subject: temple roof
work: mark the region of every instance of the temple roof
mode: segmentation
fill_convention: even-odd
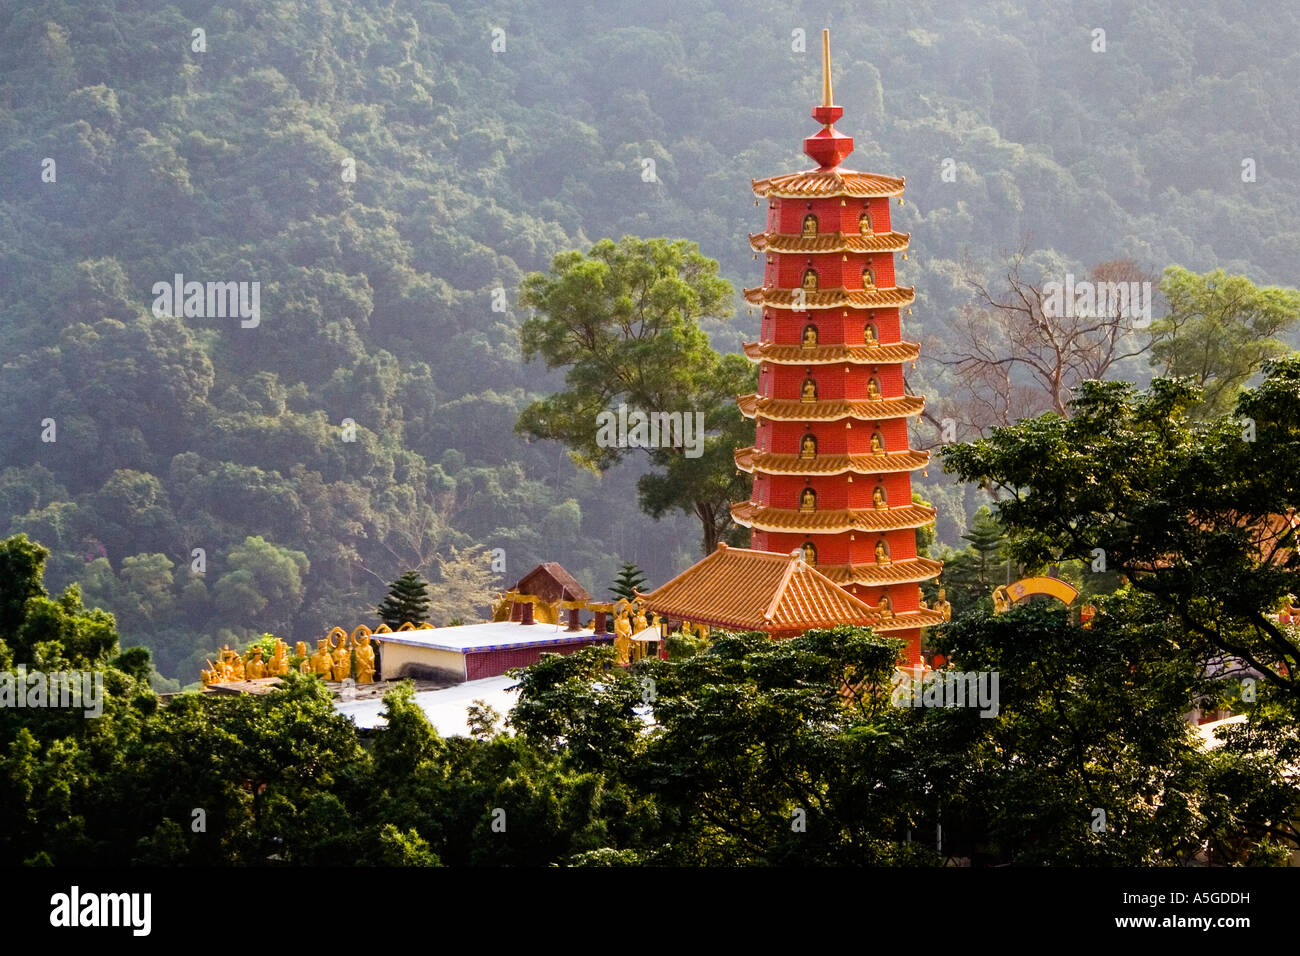
[[[876,615],[871,607],[842,588],[805,562],[798,551],[783,554],[735,548],[720,543],[717,550],[644,597],[649,610],[668,618],[709,624],[717,627],[746,631],[787,632],[846,624],[864,624]]]
[[[764,286],[744,289],[743,296],[750,305],[789,309],[800,311],[851,307],[864,309],[908,306],[915,300],[914,289],[910,287],[900,287],[865,289],[854,289],[838,288],[809,291]],[[796,304],[796,293],[801,296]]]
[[[738,396],[737,402],[741,412],[747,418],[759,417],[776,421],[811,422],[836,421],[849,418],[870,421],[920,415],[926,400],[920,396],[905,396],[893,399],[863,400],[824,399],[813,402],[803,402],[797,399],[772,399],[753,394]]]
[[[747,343],[742,346],[745,355],[753,362],[765,361],[776,365],[814,365],[846,363],[860,365],[873,365],[917,361],[921,347],[917,343],[901,342],[874,346],[824,345],[808,348],[796,345],[780,345],[760,342]]]
[[[817,253],[847,253],[898,252],[907,248],[910,235],[896,232],[869,234],[834,232],[807,237],[796,234],[762,233],[749,235],[750,247],[758,252],[802,254]]]
[[[588,602],[593,598],[572,575],[557,562],[546,562],[537,566],[521,578],[516,584],[513,590],[521,594],[535,595],[549,602],[562,600]]]
[[[905,559],[882,565],[873,564],[851,565],[819,565],[818,570],[839,585],[860,584],[866,586],[885,586],[894,584],[918,582],[939,576],[943,566],[942,562],[926,558],[918,557],[910,559]]]
[[[752,187],[755,194],[761,197],[804,199],[842,197],[867,198],[895,197],[902,194],[905,187],[905,179],[836,168],[808,170],[752,180]]]
[[[828,476],[848,473],[868,475],[912,471],[925,467],[930,459],[929,451],[915,450],[859,455],[822,455],[809,459],[790,454],[786,455],[758,452],[752,446],[734,450],[736,466],[741,471],[780,475]]]
[[[819,509],[815,511],[803,511],[765,506],[749,501],[730,503],[731,514],[738,525],[764,531],[821,534],[854,531],[872,532],[924,527],[934,520],[936,513],[935,509],[913,503],[900,507],[879,509]]]

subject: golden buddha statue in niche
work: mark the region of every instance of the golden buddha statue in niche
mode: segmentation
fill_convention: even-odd
[[[874,271],[871,266],[866,266],[862,271],[862,288],[869,290],[874,289],[876,285]]]
[[[892,563],[887,542],[883,539],[880,539],[875,546],[875,561],[877,565],[887,565]]]
[[[810,566],[816,566],[817,560],[817,551],[815,547],[811,542],[807,542],[802,547],[802,552],[803,560]]]
[[[805,403],[809,403],[817,401],[817,389],[816,382],[810,377],[805,379],[802,383],[800,401]]]
[[[803,273],[801,287],[805,292],[818,290],[818,277],[816,272],[812,269],[808,269]]]
[[[867,386],[867,394],[868,400],[875,401],[881,400],[882,396],[879,380],[874,376],[869,379]]]
[[[874,323],[868,323],[864,329],[864,344],[870,347],[874,347],[878,345],[878,335]]]
[[[801,492],[798,510],[801,512],[812,512],[816,511],[816,492],[811,488],[806,488]]]
[[[802,223],[802,228],[801,232],[803,237],[815,237],[819,232],[817,216],[809,214],[804,216]]]
[[[817,347],[818,343],[818,330],[816,326],[811,324],[806,326],[803,331],[801,346],[806,349],[812,349]]]
[[[887,593],[882,593],[877,606],[878,613],[882,619],[889,619],[893,618],[892,602]]]
[[[873,230],[869,211],[864,210],[859,217],[859,230],[861,235],[869,235],[873,234]]]
[[[877,510],[883,510],[888,508],[887,496],[883,485],[877,485],[873,491],[872,498],[873,508]]]
[[[886,454],[883,436],[880,431],[876,431],[872,434],[870,447],[872,454]]]
[[[817,456],[817,442],[815,436],[811,434],[805,434],[801,440],[800,453],[799,457],[802,459],[815,459]]]

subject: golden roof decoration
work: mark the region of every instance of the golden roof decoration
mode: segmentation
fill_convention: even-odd
[[[865,289],[834,288],[812,291],[764,286],[744,289],[742,294],[749,305],[805,311],[844,308],[868,309],[909,306],[914,302],[914,287],[900,287]]]
[[[870,365],[913,362],[919,358],[920,347],[918,343],[902,342],[874,346],[858,345],[821,345],[811,348],[806,348],[799,345],[781,345],[757,342],[742,344],[743,353],[753,362],[767,362],[778,365],[816,365],[845,363],[859,365]]]
[[[905,179],[837,168],[807,170],[752,180],[753,192],[760,197],[783,198],[830,198],[834,197],[873,198],[895,197],[904,193]]]
[[[765,232],[749,235],[749,241],[752,249],[757,252],[792,254],[836,253],[875,253],[898,252],[905,250],[908,246],[910,234],[895,232],[875,234],[847,233],[840,232],[819,234],[814,236]]]
[[[738,396],[737,402],[741,412],[747,418],[759,417],[775,421],[823,422],[851,419],[873,421],[920,415],[924,408],[925,400],[923,396],[905,396],[891,399],[865,400],[822,399],[815,402],[803,402],[797,399],[773,399],[754,394]]]
[[[757,451],[753,446],[734,450],[734,456],[737,468],[742,471],[781,475],[836,475],[848,473],[867,475],[919,470],[927,465],[931,457],[929,451],[911,449],[880,454],[848,455],[819,455],[812,460],[793,454],[784,455]]]

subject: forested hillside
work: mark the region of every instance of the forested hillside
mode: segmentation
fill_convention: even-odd
[[[908,328],[930,358],[940,355],[967,299],[966,264],[996,277],[1018,247],[1033,266],[1075,270],[1126,257],[1155,273],[1172,263],[1294,286],[1300,198],[1297,11],[1228,1],[1180,9],[1169,3],[878,3],[672,2],[637,4],[255,0],[158,4],[2,0],[0,25],[0,536],[22,531],[51,549],[49,587],[81,581],[88,605],[114,610],[126,644],[147,643],[162,674],[189,682],[212,647],[267,630],[306,640],[328,625],[370,621],[387,582],[411,566],[437,577],[436,556],[470,544],[505,550],[505,584],[541,560],[559,560],[593,590],[605,590],[623,561],[637,561],[656,585],[698,555],[698,526],[685,515],[654,522],[637,511],[634,467],[597,478],[574,467],[555,443],[526,444],[513,430],[520,409],[561,380],[520,361],[518,283],[558,252],[626,234],[690,238],[738,289],[760,279],[744,236],[762,227],[748,180],[808,165],[799,150],[817,94],[816,30],[833,27],[841,130],[857,138],[852,167],[906,176],[909,188],[894,224],[913,238],[900,281],[918,289]],[[155,316],[153,286],[180,274],[188,280],[261,282],[260,320]],[[940,539],[956,544],[976,499],[932,473],[922,491],[941,505]],[[742,306],[733,321],[708,324],[717,349],[734,352],[758,327]],[[909,387],[942,400],[945,368],[922,362]]]

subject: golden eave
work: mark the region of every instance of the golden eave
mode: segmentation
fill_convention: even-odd
[[[900,196],[905,188],[905,179],[836,168],[828,170],[823,169],[809,170],[752,180],[752,189],[757,196],[776,198],[830,198],[834,197],[875,198]]]
[[[749,234],[750,247],[757,252],[788,254],[863,253],[886,253],[901,252],[908,247],[910,235],[897,232],[869,234],[835,232],[808,236],[797,234],[767,233]]]
[[[926,558],[919,557],[880,565],[873,564],[855,565],[818,565],[818,570],[841,586],[856,584],[866,586],[887,586],[897,584],[918,582],[935,578],[939,575],[943,567],[942,562]]]
[[[946,622],[941,613],[930,609],[921,609],[913,612],[899,612],[887,618],[882,618],[878,616],[871,621],[869,625],[874,631],[881,632],[897,631],[936,626]]]
[[[920,347],[918,343],[900,342],[874,346],[823,345],[810,348],[762,343],[747,343],[742,346],[744,353],[751,361],[794,366],[835,364],[874,365],[913,362],[919,358]]]
[[[806,403],[798,400],[770,399],[754,394],[738,396],[738,405],[744,417],[793,422],[823,422],[850,419],[873,421],[920,415],[924,408],[925,400],[923,396],[906,396],[894,399],[868,400],[821,400]]]
[[[802,532],[812,534],[826,534],[850,531],[876,532],[924,527],[934,521],[935,509],[912,503],[901,507],[881,509],[827,509],[810,512],[769,507],[747,501],[730,503],[731,513],[736,523],[756,530],[776,532]]]
[[[820,455],[812,460],[793,455],[783,455],[759,452],[752,447],[735,449],[734,455],[737,468],[743,472],[779,475],[812,476],[828,476],[849,473],[865,475],[914,471],[926,467],[931,457],[927,450],[911,450],[871,455]]]
[[[907,306],[914,302],[914,287],[899,287],[868,289],[853,289],[839,288],[811,291],[770,287],[757,287],[743,290],[744,298],[750,305],[804,311],[840,308],[856,308],[863,309]]]

